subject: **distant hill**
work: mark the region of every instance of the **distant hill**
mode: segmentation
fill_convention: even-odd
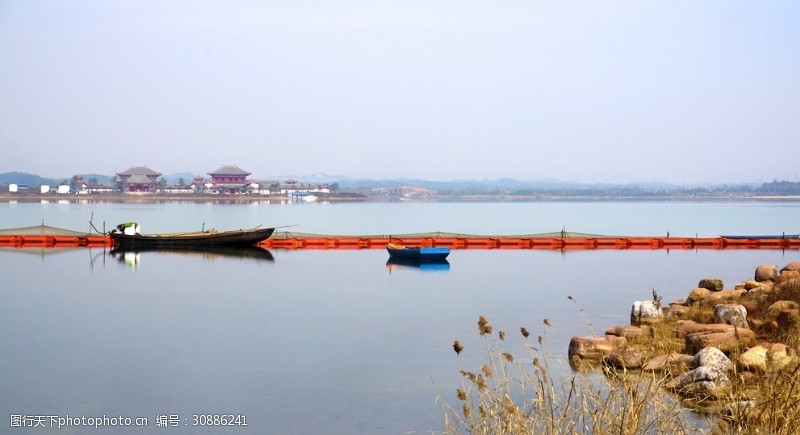
[[[15,171],[13,172],[0,173],[0,185],[6,186],[10,184],[25,184],[31,187],[45,185],[56,186],[62,184],[69,184],[73,176],[61,178],[48,178],[33,174]],[[88,183],[91,179],[96,178],[98,183],[108,185],[111,181],[111,176],[99,174],[82,174],[84,181]]]
[[[59,179],[45,178],[38,175],[20,172],[8,172],[6,173],[0,173],[0,185],[6,186],[10,184],[26,185],[31,186],[39,186],[44,184],[49,185],[55,185],[60,184],[63,179]]]

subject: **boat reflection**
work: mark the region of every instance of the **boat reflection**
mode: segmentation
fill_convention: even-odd
[[[418,269],[422,271],[448,271],[450,268],[450,264],[446,259],[434,261],[423,261],[411,259],[390,258],[386,263],[386,265],[390,272],[396,268],[401,268]]]
[[[111,256],[123,263],[131,265],[137,265],[140,261],[140,255],[143,253],[154,253],[201,256],[204,259],[215,259],[221,257],[251,259],[259,261],[274,262],[274,258],[270,251],[264,248],[257,246],[246,246],[242,247],[230,246],[195,246],[189,247],[171,246],[169,247],[118,247],[110,251]]]

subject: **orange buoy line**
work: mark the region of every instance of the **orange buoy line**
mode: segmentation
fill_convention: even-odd
[[[38,235],[18,234],[16,235],[0,235],[0,246],[21,248],[36,247],[112,247],[112,240],[106,235],[83,235],[79,236],[73,235]]]
[[[737,239],[718,237],[707,238],[677,237],[566,237],[562,238],[552,237],[442,237],[392,236],[391,241],[395,243],[427,247],[448,247],[452,249],[530,249],[553,250],[629,249],[800,249],[800,238],[769,238]],[[295,237],[272,238],[260,243],[264,248],[290,249],[384,249],[391,239],[386,236],[338,236],[334,237],[318,236],[293,236]]]
[[[389,242],[426,247],[448,247],[452,249],[501,249],[577,250],[616,249],[638,249],[642,250],[677,249],[800,249],[800,238],[741,238],[707,237],[577,237],[447,236],[434,235],[430,236],[336,236],[314,235],[284,235],[265,240],[258,245],[270,249],[384,249]],[[114,243],[107,235],[18,235],[0,235],[0,247],[113,247]]]

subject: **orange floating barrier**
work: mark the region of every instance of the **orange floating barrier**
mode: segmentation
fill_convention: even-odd
[[[612,249],[800,249],[800,237],[712,237],[708,238],[686,237],[625,237],[597,236],[562,232],[544,235],[496,237],[486,236],[470,236],[448,233],[437,233],[391,236],[337,236],[294,233],[285,233],[261,242],[259,246],[269,249],[384,249],[389,242],[422,247],[448,247],[452,249],[505,249],[578,250]],[[113,242],[105,234],[91,235],[74,232],[70,234],[41,234],[40,227],[31,227],[36,231],[29,234],[0,234],[0,246],[19,247],[111,247]]]

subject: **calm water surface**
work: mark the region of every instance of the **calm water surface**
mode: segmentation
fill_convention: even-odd
[[[0,414],[7,418],[14,414],[149,417],[149,428],[105,429],[102,433],[163,433],[169,429],[154,427],[158,414],[179,414],[182,424],[194,414],[246,414],[248,426],[224,429],[183,427],[171,431],[187,433],[424,433],[442,429],[442,406],[436,403],[437,394],[452,404],[461,368],[478,370],[484,357],[476,323],[479,314],[487,316],[496,329],[509,331],[509,347],[521,350],[518,329],[524,325],[535,335],[542,334],[545,317],[554,324],[546,331],[548,348],[556,360],[564,357],[570,337],[628,323],[631,301],[649,298],[653,288],[667,301],[685,296],[702,277],[720,277],[729,285],[751,278],[757,264],[783,264],[800,258],[798,251],[534,251],[452,251],[449,269],[430,271],[406,267],[387,267],[385,251],[270,251],[274,260],[212,255],[147,252],[126,258],[98,249],[5,249],[0,250],[0,329]],[[18,204],[0,204],[0,228],[45,223],[73,228],[86,224],[91,213],[113,223],[136,219],[149,231],[182,230],[202,222],[220,228],[299,223],[304,232],[374,234],[431,231],[520,234],[558,230],[564,224],[576,231],[621,234],[666,232],[661,223],[703,234],[789,232],[798,215],[797,204],[558,203],[538,204],[261,204],[234,205],[174,204]],[[456,338],[467,347],[459,360],[450,347]],[[53,433],[87,433],[86,428],[63,428]],[[674,220],[661,216],[672,211]]]

